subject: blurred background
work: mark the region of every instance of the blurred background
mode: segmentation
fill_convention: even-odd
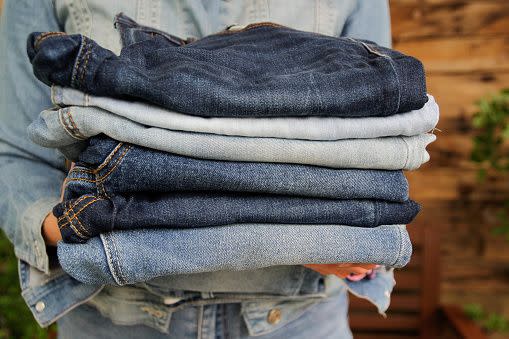
[[[398,287],[387,320],[379,317],[373,307],[352,299],[352,325],[359,338],[414,338],[439,323],[456,322],[458,318],[470,320],[490,338],[509,338],[509,215],[509,152],[505,145],[509,134],[509,92],[504,92],[503,88],[509,88],[509,0],[390,0],[394,48],[422,60],[427,72],[428,92],[434,95],[440,107],[441,117],[436,133],[439,140],[430,146],[431,161],[418,171],[407,173],[410,183],[412,198],[423,204],[423,210],[415,222],[409,226],[416,248],[411,265],[397,274]],[[54,331],[39,330],[19,294],[16,263],[9,242],[0,233],[0,338],[41,338],[54,336]],[[442,330],[439,334],[428,334],[428,337],[458,337],[462,330]],[[476,333],[471,327],[467,332]]]
[[[422,60],[427,74],[428,92],[435,97],[440,107],[440,121],[435,132],[438,138],[429,148],[432,160],[417,171],[407,172],[411,190],[411,197],[423,205],[422,212],[409,228],[413,233],[417,244],[422,240],[422,230],[426,231],[431,239],[427,244],[417,245],[410,267],[396,274],[400,294],[395,294],[389,315],[399,317],[391,326],[409,329],[426,325],[426,313],[433,318],[441,305],[455,305],[486,332],[490,338],[509,338],[509,218],[507,214],[509,210],[509,152],[506,140],[509,136],[509,94],[502,91],[509,86],[509,0],[390,0],[394,48]],[[351,321],[362,331],[366,319],[356,314]],[[409,321],[411,312],[421,313],[417,324]],[[432,289],[423,298],[423,289]],[[363,309],[354,303],[353,307]]]

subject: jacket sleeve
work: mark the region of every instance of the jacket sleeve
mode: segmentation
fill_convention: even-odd
[[[49,88],[36,80],[32,73],[31,66],[26,53],[26,38],[31,31],[59,31],[60,29],[55,17],[51,0],[9,0],[5,2],[0,23],[0,226],[13,244],[17,256],[22,260],[42,271],[49,273],[49,261],[41,231],[41,226],[45,217],[59,200],[60,187],[65,175],[63,157],[53,150],[45,149],[32,143],[27,137],[26,128],[40,111],[51,106]]]
[[[348,18],[342,31],[341,36],[346,36],[358,39],[369,40],[374,42],[381,46],[387,47],[391,47],[391,27],[389,5],[388,0],[376,0],[374,1],[358,0],[355,8]]]

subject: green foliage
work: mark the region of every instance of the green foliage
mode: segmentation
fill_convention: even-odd
[[[478,111],[474,115],[472,123],[476,131],[473,141],[473,148],[470,159],[479,165],[478,177],[481,182],[485,179],[488,172],[493,171],[503,175],[507,175],[509,171],[509,88],[502,90],[495,95],[489,98],[484,98],[477,102]],[[501,224],[492,230],[494,235],[506,235],[509,241],[509,205],[507,202],[498,215]]]
[[[0,339],[15,338],[29,339],[36,338],[48,338],[48,329],[41,329],[35,321],[20,294],[17,261],[10,243],[0,230]]]
[[[507,332],[509,329],[509,320],[503,316],[499,314],[495,313],[486,313],[482,306],[475,303],[464,305],[463,309],[465,313],[468,317],[476,322],[482,326],[486,330],[490,332]]]
[[[464,305],[463,309],[466,315],[470,318],[475,321],[480,321],[485,317],[484,312],[481,305],[473,303],[469,304]]]

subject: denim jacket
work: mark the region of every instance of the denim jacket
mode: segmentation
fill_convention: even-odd
[[[77,306],[91,300],[97,304],[101,303],[104,313],[109,300],[94,298],[104,287],[84,284],[70,277],[60,268],[55,256],[47,253],[40,229],[43,219],[59,199],[61,183],[65,177],[64,158],[54,150],[46,149],[29,142],[25,129],[41,110],[51,107],[49,88],[33,78],[29,60],[25,58],[25,37],[32,31],[60,31],[85,34],[118,53],[120,47],[119,38],[112,25],[113,16],[121,10],[145,25],[154,26],[177,35],[200,37],[220,30],[233,23],[244,24],[259,21],[273,21],[293,28],[337,36],[341,35],[370,40],[386,46],[390,44],[388,6],[386,1],[369,2],[352,0],[339,1],[294,1],[291,9],[284,0],[252,1],[246,3],[239,1],[171,1],[153,0],[110,2],[99,0],[76,1],[48,0],[35,1],[18,0],[5,2],[2,15],[0,34],[0,167],[2,174],[0,181],[0,226],[13,243],[16,255],[20,258],[20,282],[23,296],[39,324],[46,326]],[[226,283],[240,279],[246,282],[253,276],[273,282],[280,280],[276,267],[263,272],[239,274],[227,271],[219,275],[196,276],[195,281],[189,276],[176,276],[165,278],[164,285],[172,284],[173,290],[201,290],[204,279],[217,286],[236,285]],[[382,313],[387,309],[394,281],[391,269],[371,281],[348,283],[348,288],[355,294],[371,300]],[[244,300],[245,317],[256,333],[262,333],[271,327],[257,315],[265,315],[264,310],[279,301],[286,310],[302,310],[312,299],[299,302],[274,299],[272,292],[272,300]],[[125,323],[144,323],[162,330],[166,315],[156,311],[161,304],[147,298],[131,303],[130,313],[122,319]],[[345,283],[335,277],[324,277],[323,288],[313,290],[314,297],[323,297],[345,287]],[[300,293],[309,296],[303,275],[297,275],[290,280],[301,286]],[[210,299],[211,293],[201,293],[201,300]],[[124,287],[107,287],[121,292]],[[267,288],[276,284],[265,284]],[[237,292],[237,297],[245,295]],[[284,326],[284,320],[278,325]]]

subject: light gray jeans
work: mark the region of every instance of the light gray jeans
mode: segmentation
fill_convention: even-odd
[[[275,118],[220,118],[195,116],[167,110],[148,103],[125,101],[107,97],[99,97],[90,95],[71,88],[64,88],[57,86],[52,86],[52,102],[59,106],[88,106],[101,108],[116,115],[147,126],[177,131],[195,132],[233,136],[278,138],[283,139],[321,140],[362,139],[392,136],[413,136],[429,132],[436,126],[439,116],[439,108],[433,96],[428,95],[429,101],[420,109],[405,113],[382,117],[350,118],[326,117],[297,117]]]

